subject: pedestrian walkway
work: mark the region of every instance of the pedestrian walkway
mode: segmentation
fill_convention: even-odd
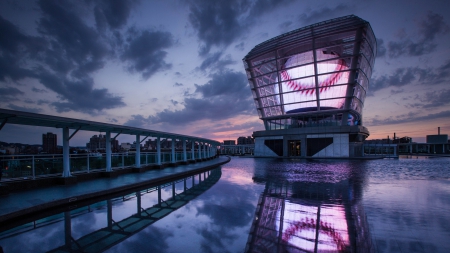
[[[170,167],[159,170],[151,170],[140,173],[131,173],[120,175],[115,178],[102,178],[81,182],[71,185],[57,185],[44,188],[30,190],[19,192],[13,192],[5,196],[0,196],[0,224],[10,219],[45,210],[54,207],[70,204],[76,204],[76,202],[82,201],[135,188],[149,184],[153,184],[189,175],[189,174],[215,168],[230,161],[230,157],[219,157],[214,159],[193,164],[184,165],[180,165],[176,167]]]

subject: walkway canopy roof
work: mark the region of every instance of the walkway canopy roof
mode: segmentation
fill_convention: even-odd
[[[40,114],[4,109],[0,109],[0,131],[5,124],[13,124],[35,126],[61,128],[69,127],[69,129],[90,131],[99,132],[107,132],[134,135],[138,135],[154,137],[159,137],[173,139],[182,139],[212,144],[213,145],[220,145],[220,143],[214,140],[179,134],[158,131],[121,125],[111,124],[63,117]]]

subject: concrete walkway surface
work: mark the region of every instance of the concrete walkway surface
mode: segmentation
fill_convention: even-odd
[[[199,162],[194,164],[182,165],[175,167],[169,167],[158,170],[151,170],[140,173],[130,173],[119,175],[114,178],[102,178],[85,181],[70,185],[57,185],[35,189],[16,192],[12,192],[5,196],[0,196],[0,228],[3,223],[26,216],[26,215],[62,206],[73,205],[83,201],[140,187],[151,184],[155,184],[188,176],[195,173],[215,168],[230,161],[230,157],[219,157],[211,160]]]

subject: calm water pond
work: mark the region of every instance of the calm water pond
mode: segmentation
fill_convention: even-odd
[[[398,159],[361,161],[345,160],[293,160],[237,158],[217,169],[163,185],[140,190],[61,213],[54,214],[0,233],[0,244],[5,252],[189,252],[444,252],[450,252],[450,158],[404,158]]]

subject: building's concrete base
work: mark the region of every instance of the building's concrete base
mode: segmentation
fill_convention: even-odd
[[[331,126],[329,127],[308,127],[291,129],[271,130],[254,132],[253,135],[255,139],[255,157],[278,157],[319,158],[343,158],[358,157],[362,156],[362,142],[369,134],[366,128],[362,126]]]

